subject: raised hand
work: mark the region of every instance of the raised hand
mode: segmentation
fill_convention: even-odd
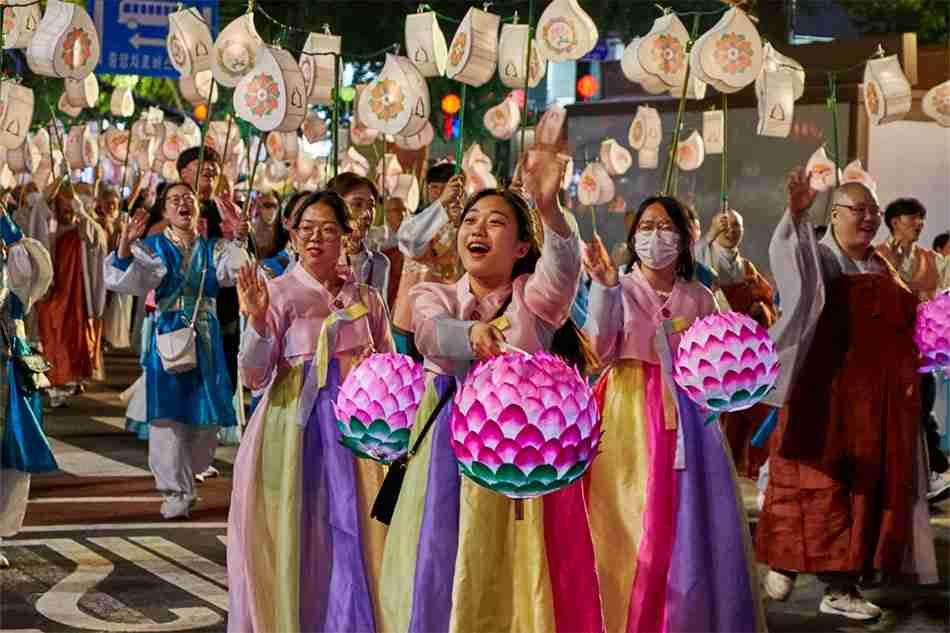
[[[585,269],[592,279],[601,285],[610,288],[615,287],[619,282],[619,273],[600,237],[595,234],[592,242],[582,255],[583,262]]]
[[[131,244],[141,238],[145,233],[146,227],[148,220],[148,212],[144,210],[140,210],[131,219],[126,216],[122,218],[119,241],[117,249],[117,254],[120,259],[128,259],[131,255]]]
[[[489,324],[480,322],[475,322],[469,331],[469,336],[472,349],[476,356],[480,360],[486,360],[505,353],[504,345],[505,338],[502,332],[495,327]]]
[[[707,241],[712,242],[727,230],[728,226],[728,219],[726,213],[720,212],[713,218],[707,233]]]
[[[258,273],[257,265],[253,262],[249,262],[242,267],[238,273],[237,284],[238,293],[241,310],[248,318],[248,323],[262,336],[266,336],[266,316],[269,305],[269,293],[266,282]]]
[[[522,185],[534,199],[542,214],[551,213],[559,209],[557,198],[562,183],[567,162],[567,157],[557,152],[552,148],[545,148],[541,149],[531,148],[524,156],[519,165],[520,170],[519,179]]]
[[[443,208],[447,209],[458,206],[464,193],[464,188],[465,178],[464,174],[460,173],[449,179],[444,188],[439,198],[439,202]]]
[[[789,172],[787,179],[788,201],[789,210],[796,222],[800,220],[802,216],[812,205],[816,199],[817,193],[810,185],[810,176],[803,167],[798,167]]]

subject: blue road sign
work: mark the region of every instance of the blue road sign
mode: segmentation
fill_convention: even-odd
[[[169,61],[166,46],[168,31],[168,15],[176,10],[179,2],[175,0],[89,0],[88,9],[99,33],[101,44],[101,61],[95,70],[96,74],[130,74],[152,76],[177,77],[177,73]],[[219,0],[189,0],[181,3],[189,7],[197,7],[211,26],[212,34],[217,34],[219,14]]]

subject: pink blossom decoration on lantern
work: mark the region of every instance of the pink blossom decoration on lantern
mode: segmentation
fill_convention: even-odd
[[[919,371],[925,373],[941,368],[950,367],[950,290],[944,290],[933,299],[918,306],[914,338],[916,344],[924,360],[924,364]]]
[[[369,356],[350,372],[340,387],[334,409],[337,419],[337,425],[342,435],[341,442],[359,456],[389,464],[408,453],[410,434],[425,388],[423,367],[409,356],[396,353],[382,353]]]
[[[748,409],[761,400],[773,387],[779,375],[780,366],[774,345],[766,330],[748,316],[734,312],[712,314],[694,322],[681,339],[675,360],[674,379],[695,403],[711,411],[724,412]]]
[[[470,372],[456,395],[451,426],[451,442],[462,473],[480,485],[515,499],[540,496],[568,486],[582,476],[595,456],[602,436],[600,415],[590,388],[577,371],[559,358],[547,353],[534,354],[512,353],[496,357],[479,365]]]

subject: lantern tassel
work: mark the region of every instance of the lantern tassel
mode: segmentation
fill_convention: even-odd
[[[751,446],[758,448],[762,447],[775,428],[777,424],[779,408],[772,408],[768,415],[762,423],[754,435],[751,441]]]

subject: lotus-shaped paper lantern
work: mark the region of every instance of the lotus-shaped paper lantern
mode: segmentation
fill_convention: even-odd
[[[496,357],[480,365],[470,372],[456,395],[451,426],[451,441],[462,473],[480,485],[513,498],[530,498],[558,490],[572,483],[582,476],[595,456],[602,436],[600,416],[590,388],[576,370],[557,357],[543,352],[532,356],[516,353]]]
[[[918,306],[914,340],[924,360],[924,364],[920,370],[921,374],[940,368],[950,367],[950,290],[946,290],[931,300]]]
[[[922,108],[925,114],[939,123],[942,127],[950,127],[950,79],[931,88],[925,95],[922,101]]]
[[[695,403],[711,411],[724,412],[748,409],[758,402],[772,389],[779,375],[780,366],[774,345],[766,330],[748,316],[734,312],[712,314],[695,322],[683,335],[675,358],[674,379]]]
[[[334,409],[337,419],[337,425],[342,435],[340,442],[359,456],[388,464],[402,457],[408,451],[411,428],[414,424],[417,410],[425,390],[423,367],[409,356],[395,353],[372,354],[350,372],[340,387]]]
[[[836,178],[837,168],[834,162],[828,157],[824,147],[822,146],[815,151],[809,160],[806,166],[806,172],[809,178],[811,188],[820,192],[826,191],[836,186],[837,179]]]

